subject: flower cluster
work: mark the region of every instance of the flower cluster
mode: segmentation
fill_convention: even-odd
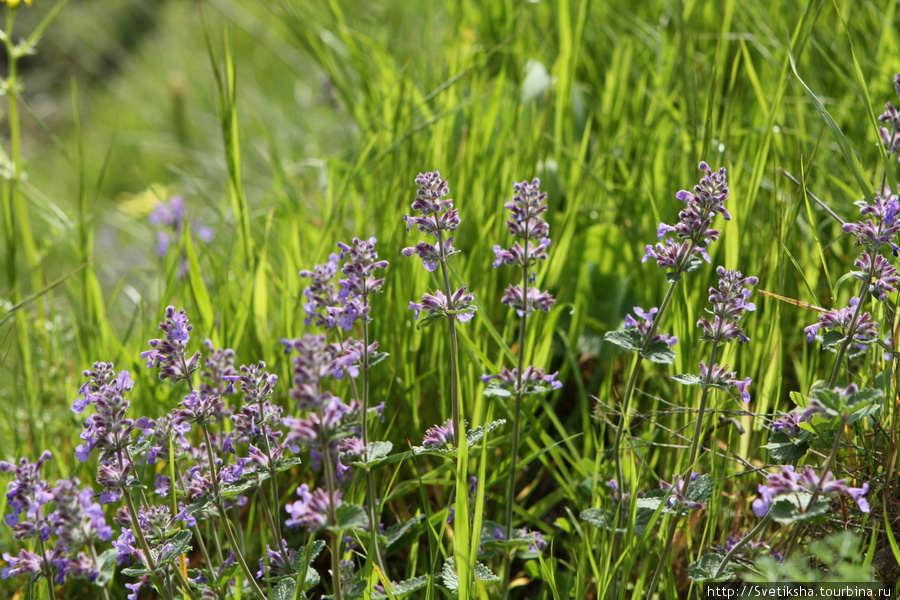
[[[439,425],[433,426],[427,430],[423,440],[423,447],[431,449],[442,449],[452,447],[455,438],[453,424],[451,420],[447,420],[443,426]]]
[[[636,319],[630,315],[626,315],[623,327],[627,330],[632,330],[638,334],[639,338],[636,342],[638,347],[643,347],[647,346],[647,338],[654,329],[654,320],[659,308],[653,307],[648,311],[644,311],[641,307],[634,307],[633,312],[639,318]],[[677,343],[678,338],[672,335],[655,333],[649,343],[662,342],[671,347]]]
[[[719,386],[727,388],[733,386],[737,389],[741,397],[741,401],[745,403],[749,403],[751,399],[748,389],[749,385],[752,383],[752,379],[748,377],[742,380],[736,379],[736,372],[728,370],[729,366],[720,366],[716,364],[711,368],[706,365],[704,361],[700,361],[700,380],[710,385]]]
[[[123,395],[132,389],[133,385],[130,374],[126,371],[115,372],[112,363],[96,362],[91,370],[84,370],[83,375],[89,379],[80,389],[78,393],[84,397],[72,403],[72,411],[79,415],[88,406],[94,404],[95,412],[84,421],[84,429],[80,436],[84,443],[77,446],[75,454],[79,461],[86,462],[95,447],[99,452],[120,450],[133,429],[133,421],[125,417],[131,402]]]
[[[887,102],[885,106],[885,112],[878,117],[878,121],[890,126],[880,128],[880,134],[884,145],[888,154],[897,154],[900,161],[900,112],[893,106],[891,102]],[[900,72],[894,76],[894,85],[895,91],[900,97]]]
[[[684,487],[684,480],[680,475],[676,474],[673,478],[673,482],[671,484],[665,481],[660,481],[660,488],[670,493],[666,502],[666,507],[678,510],[684,508],[690,510],[703,509],[704,503],[688,500],[683,493]],[[694,481],[701,475],[698,473],[692,473],[690,480]]]
[[[52,500],[53,496],[47,482],[41,478],[41,466],[53,456],[49,451],[44,451],[34,464],[25,458],[21,458],[18,466],[5,461],[0,461],[0,472],[14,472],[14,477],[8,486],[6,495],[7,503],[12,512],[5,517],[5,523],[13,529],[13,534],[16,539],[28,539],[39,535],[45,542],[49,535],[50,527],[43,514],[42,507]],[[20,524],[19,517],[24,514],[25,518]]]
[[[540,191],[540,181],[535,177],[531,182],[525,181],[513,184],[515,194],[513,200],[504,205],[510,212],[511,217],[506,223],[509,234],[518,239],[508,251],[497,244],[493,248],[496,258],[493,267],[504,265],[517,267],[526,272],[548,256],[547,251],[551,243],[549,236],[549,226],[542,216],[548,209],[546,202],[547,194]],[[536,286],[528,286],[526,291],[524,283],[510,286],[506,290],[501,302],[515,309],[519,316],[528,316],[536,309],[547,312],[555,302],[551,295],[540,291]]]
[[[831,329],[839,333],[840,339],[846,338],[852,331],[853,341],[858,344],[865,345],[877,339],[879,324],[872,319],[871,313],[858,310],[859,297],[852,297],[848,306],[840,309],[834,309],[820,314],[816,323],[805,328],[808,342],[813,342],[821,329]]]
[[[900,211],[900,202],[897,195],[888,193],[884,194],[875,194],[872,206],[861,202],[860,213],[865,219],[858,222],[846,223],[841,227],[844,231],[853,234],[856,238],[853,245],[862,246],[873,252],[877,251],[885,245],[889,245],[895,257],[900,252],[900,248],[892,240],[900,230],[900,222],[896,219]]]
[[[489,384],[494,387],[505,390],[512,395],[540,393],[544,393],[553,389],[558,389],[562,388],[562,383],[556,379],[558,372],[547,375],[543,369],[538,367],[528,366],[523,371],[520,378],[518,368],[509,369],[504,367],[499,375],[484,375],[480,378],[482,382]]]
[[[438,171],[425,173],[419,173],[414,182],[419,186],[415,201],[411,204],[412,209],[420,212],[422,216],[405,215],[404,219],[407,223],[407,231],[414,226],[421,232],[436,237],[436,243],[419,242],[415,246],[404,248],[401,253],[406,257],[419,256],[426,270],[433,271],[443,264],[446,269],[446,259],[457,251],[453,246],[454,237],[450,235],[445,237],[445,232],[453,232],[458,228],[460,221],[457,209],[453,207],[453,200],[445,197],[449,194],[449,187]],[[424,310],[430,315],[444,315],[448,318],[464,322],[471,319],[476,309],[473,294],[469,293],[462,287],[451,293],[450,297],[445,293],[438,290],[433,294],[424,294],[421,303],[410,302],[409,309],[415,311],[415,319]]]
[[[804,467],[801,473],[796,472],[793,465],[785,465],[777,472],[769,474],[767,480],[767,485],[759,484],[758,489],[761,497],[753,501],[752,506],[755,514],[761,517],[766,515],[772,503],[781,497],[801,492],[816,493],[831,497],[844,495],[853,498],[862,512],[868,513],[870,508],[865,496],[869,489],[869,483],[863,483],[862,487],[856,488],[850,487],[845,479],[835,480],[829,471],[821,478],[811,467]]]
[[[699,169],[705,173],[692,192],[684,190],[678,192],[675,197],[684,202],[686,207],[679,212],[679,222],[674,225],[660,223],[657,230],[657,238],[662,241],[653,246],[647,244],[642,262],[655,258],[658,267],[672,269],[673,274],[679,274],[696,268],[698,255],[708,262],[711,260],[707,251],[709,244],[717,240],[721,231],[710,228],[716,214],[721,214],[726,221],[732,217],[724,205],[729,193],[724,166],[715,173],[706,162],[700,162]],[[665,237],[671,233],[675,235],[675,239]]]
[[[149,215],[148,220],[151,225],[157,228],[155,250],[157,255],[162,258],[166,257],[171,247],[179,247],[185,231],[185,212],[184,201],[181,196],[174,196],[167,202],[161,202],[157,204]],[[214,239],[214,231],[209,227],[204,225],[198,220],[194,220],[191,227],[191,233],[192,237],[207,243]],[[182,257],[177,274],[183,278],[188,274],[189,266],[186,257]]]
[[[756,310],[756,305],[748,301],[752,292],[744,286],[752,286],[757,284],[759,278],[753,277],[743,277],[740,271],[726,270],[720,265],[716,270],[720,278],[717,288],[710,288],[709,300],[713,307],[710,313],[714,316],[711,323],[705,316],[699,319],[697,326],[702,329],[704,334],[702,338],[707,341],[727,343],[736,340],[741,344],[749,341],[738,324],[744,312]]]
[[[159,379],[175,382],[186,380],[199,368],[199,361],[201,356],[199,351],[189,358],[186,353],[186,348],[190,338],[190,331],[194,328],[189,323],[184,308],[177,312],[173,306],[167,306],[164,321],[159,323],[159,328],[165,334],[163,339],[151,339],[149,343],[151,349],[140,354],[141,358],[147,360],[147,368],[160,367]]]
[[[328,344],[324,335],[306,334],[297,339],[282,339],[286,354],[296,353],[292,358],[293,376],[290,394],[301,411],[308,411],[327,405],[333,394],[322,388],[322,380],[331,377],[341,379],[346,373],[355,378],[359,373],[358,367],[360,355],[358,349],[346,343],[343,349],[333,344]]]
[[[336,510],[342,503],[342,494],[338,491],[334,492],[333,500],[329,498],[328,492],[320,488],[310,492],[308,485],[304,483],[299,486],[296,492],[300,499],[286,506],[287,511],[290,516],[284,523],[289,527],[301,527],[310,532],[314,532],[325,526],[329,521],[330,512]]]

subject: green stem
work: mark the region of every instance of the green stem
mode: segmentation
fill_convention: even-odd
[[[713,344],[706,376],[703,384],[698,415],[694,423],[694,432],[690,449],[687,470],[683,479],[681,494],[686,497],[690,483],[694,464],[697,457],[702,429],[702,424],[708,398],[709,386],[712,382],[712,378],[714,370],[718,347],[718,340]],[[660,557],[648,590],[647,597],[651,599],[657,586],[672,546],[679,519],[677,514],[671,518],[666,544]]]
[[[714,580],[721,576],[722,572],[729,562],[740,549],[754,537],[765,529],[771,521],[771,517],[769,513],[767,513],[750,533],[733,547],[723,558],[713,576]]]
[[[47,557],[43,541],[40,536],[38,538],[38,547],[41,557],[41,562],[43,575],[47,583],[50,599],[55,600],[55,591],[51,565],[47,561]]]
[[[835,386],[841,365],[856,332],[859,316],[862,312],[862,308],[868,296],[870,283],[874,275],[876,263],[873,249],[873,254],[869,273],[866,281],[861,283],[861,288],[858,302],[853,312],[848,333],[840,348],[838,355],[829,378],[828,387],[829,389]]]
[[[324,432],[320,432],[320,440],[323,455],[322,462],[324,466],[326,487],[328,495],[328,505],[329,521],[333,528],[331,532],[331,544],[332,576],[335,600],[342,600],[342,594],[339,571],[341,554],[340,546],[342,533],[338,529],[335,505],[335,483],[334,466],[332,462],[328,439]],[[317,410],[319,412],[320,422],[324,422],[323,410],[320,406]]]

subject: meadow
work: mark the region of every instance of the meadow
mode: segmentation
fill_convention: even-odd
[[[0,328],[0,483],[9,491],[0,497],[0,598],[338,598],[700,598],[712,581],[879,582],[900,594],[900,422],[895,370],[900,149],[900,32],[896,1],[703,1],[478,0],[435,2],[344,0],[59,3],[4,0],[0,177],[2,256]]]

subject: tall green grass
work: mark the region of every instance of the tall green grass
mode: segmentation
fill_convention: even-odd
[[[68,409],[91,361],[108,360],[134,374],[134,415],[160,416],[176,403],[138,359],[168,303],[186,307],[198,335],[235,350],[238,362],[265,360],[287,386],[291,371],[277,340],[304,333],[299,269],[310,268],[354,236],[378,236],[381,256],[391,261],[386,292],[373,302],[372,334],[391,358],[372,370],[372,403],[387,402],[381,436],[402,452],[449,414],[447,350],[441,337],[417,331],[406,304],[439,284],[399,251],[417,241],[402,219],[414,197],[416,173],[439,169],[448,180],[462,219],[452,277],[476,293],[477,317],[460,328],[460,390],[471,425],[511,416],[510,405],[483,397],[479,376],[513,362],[517,324],[499,300],[512,275],[490,268],[492,245],[506,240],[504,203],[512,197],[512,182],[539,176],[549,196],[552,251],[536,282],[557,297],[557,306],[528,331],[533,363],[559,369],[566,388],[546,398],[526,400],[514,519],[553,540],[539,561],[515,562],[513,597],[606,598],[618,569],[629,574],[617,590],[621,598],[641,595],[663,542],[654,529],[627,541],[620,556],[609,557],[613,535],[577,519],[583,508],[608,506],[607,480],[615,473],[609,454],[629,360],[602,341],[632,307],[659,303],[666,283],[653,266],[639,262],[660,221],[671,222],[680,205],[673,194],[696,183],[698,161],[728,168],[733,216],[712,251],[712,262],[760,277],[759,289],[827,308],[844,304],[852,289],[836,283],[854,260],[849,239],[812,198],[781,173],[787,171],[845,220],[856,219],[855,202],[887,171],[896,179],[897,163],[880,151],[874,117],[894,94],[891,81],[900,60],[896,2],[602,2],[328,2],[215,0],[205,4],[160,3],[155,33],[133,48],[113,75],[55,91],[58,114],[50,121],[29,91],[29,71],[4,114],[4,202],[3,385],[0,389],[0,458],[11,461],[53,447],[57,475],[93,477],[73,456],[80,424]],[[747,413],[719,394],[710,408],[733,412],[746,433],[724,426],[700,467],[720,481],[713,500],[676,549],[661,584],[662,597],[696,596],[685,575],[688,563],[754,519],[748,508],[760,478],[743,472],[767,462],[763,415],[792,408],[788,392],[807,392],[834,360],[806,341],[801,328],[816,321],[812,311],[757,295],[758,311],[744,323],[752,343],[720,360],[754,379],[754,401]],[[670,369],[644,364],[631,416],[635,489],[651,489],[687,467],[685,431],[697,398],[664,376],[696,370],[697,320],[715,275],[708,265],[683,282],[663,327],[679,337],[678,358]],[[379,477],[385,520],[425,517],[415,544],[387,559],[396,579],[437,572],[452,550],[442,526],[455,478],[448,463],[406,456]],[[154,257],[145,206],[121,198],[161,183],[185,195],[190,218],[200,217],[217,231],[213,243],[189,240],[164,262]],[[473,465],[489,519],[502,520],[510,431],[500,429]],[[37,46],[37,59],[68,22],[81,23],[92,8],[69,6]],[[9,530],[0,527],[0,551],[14,552]],[[189,278],[177,277],[182,252],[190,262]],[[1,581],[0,594],[12,594],[17,582]],[[432,579],[423,598],[440,597]],[[39,3],[18,13],[50,11]],[[19,142],[20,119],[29,138]]]

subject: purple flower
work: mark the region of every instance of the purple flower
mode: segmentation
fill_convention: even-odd
[[[164,322],[160,322],[159,327],[165,334],[163,339],[151,339],[149,343],[151,350],[140,353],[141,359],[147,359],[147,368],[162,367],[158,377],[162,380],[170,379],[173,383],[187,379],[199,368],[200,352],[188,358],[185,351],[193,326],[189,324],[185,310],[181,309],[177,313],[172,305],[166,309]]]
[[[445,198],[450,192],[445,179],[442,179],[439,172],[419,173],[415,181],[418,186],[416,200],[411,204],[412,209],[421,213],[421,217],[406,215],[407,230],[415,226],[422,233],[436,237],[435,245],[421,242],[414,246],[402,249],[403,255],[409,257],[415,254],[422,259],[424,267],[429,271],[433,271],[451,255],[457,251],[452,247],[453,236],[445,237],[444,232],[456,231],[460,223],[458,212],[453,206],[453,200]]]
[[[561,389],[562,383],[555,379],[559,373],[546,374],[544,370],[538,367],[529,366],[524,369],[520,379],[518,369],[503,368],[499,375],[484,375],[480,378],[482,382],[489,383],[491,387],[503,390],[510,395],[545,393],[552,389]]]
[[[451,319],[455,319],[461,322],[466,322],[472,319],[476,310],[474,303],[474,295],[466,292],[466,287],[462,286],[455,291],[449,301],[444,293],[437,289],[433,294],[423,293],[421,303],[410,302],[409,309],[415,311],[415,319],[418,319],[423,310],[430,316],[443,314]]]
[[[783,496],[804,491],[813,494],[817,492],[821,495],[832,497],[846,495],[854,499],[862,512],[869,512],[870,508],[867,501],[864,497],[869,489],[869,484],[865,482],[861,488],[852,488],[848,486],[845,479],[835,480],[829,471],[824,477],[819,477],[811,467],[804,467],[802,473],[797,473],[793,465],[785,465],[777,472],[768,474],[767,485],[759,484],[758,489],[760,497],[751,504],[755,514],[760,517],[765,515],[773,502]]]
[[[332,502],[326,490],[320,489],[310,492],[308,485],[304,483],[297,488],[297,494],[300,499],[285,506],[290,517],[285,522],[286,527],[301,527],[310,532],[314,532],[325,526],[328,521],[328,514],[332,507],[336,510],[342,503],[342,498],[340,492],[336,491]]]
[[[341,253],[341,259],[346,261],[340,272],[347,277],[340,280],[341,294],[349,300],[354,299],[362,299],[364,304],[361,308],[360,316],[367,319],[367,306],[365,299],[371,294],[382,290],[384,278],[375,278],[373,275],[376,269],[385,270],[388,266],[388,260],[378,260],[378,254],[375,248],[376,238],[372,237],[367,240],[356,238],[352,239],[352,245],[338,243]]]
[[[673,484],[660,480],[660,487],[664,490],[670,492],[666,504],[667,507],[676,509],[685,508],[692,510],[703,508],[704,504],[699,502],[690,501],[683,495],[682,491],[684,488],[684,480],[680,475],[676,474],[673,478]],[[691,477],[691,481],[695,480],[700,474],[694,472]]]
[[[355,378],[358,374],[360,354],[357,348],[352,344],[345,343],[344,348],[327,344],[325,336],[306,334],[300,339],[282,339],[286,354],[297,353],[292,359],[293,376],[290,394],[301,411],[309,411],[326,405],[332,399],[332,394],[322,389],[322,381],[329,377],[342,378],[346,373]]]
[[[207,339],[203,343],[209,352],[203,361],[203,368],[201,372],[201,381],[199,385],[199,390],[202,397],[207,397],[213,395],[226,396],[234,393],[233,382],[238,373],[234,366],[234,351],[230,349],[216,349],[211,340]]]
[[[14,472],[14,479],[8,484],[6,496],[7,503],[12,512],[5,517],[5,523],[12,528],[15,539],[26,539],[37,536],[45,541],[49,538],[50,527],[43,513],[42,507],[54,499],[46,480],[41,479],[41,466],[53,456],[49,451],[44,451],[34,464],[23,457],[17,466],[5,461],[0,461],[0,472]],[[25,520],[20,523],[19,516],[25,514]]]
[[[286,540],[282,539],[280,544],[281,550],[272,550],[268,544],[266,549],[269,567],[267,570],[263,558],[259,558],[259,569],[256,575],[257,578],[262,578],[267,572],[269,577],[274,578],[295,573],[293,563],[295,559],[296,553],[295,549],[290,549]]]
[[[752,400],[748,390],[749,385],[752,383],[752,379],[748,377],[742,380],[736,379],[736,372],[730,371],[728,366],[720,366],[716,364],[710,369],[703,360],[700,363],[700,378],[702,382],[706,384],[727,388],[734,386],[740,394],[742,403],[748,403]]]
[[[759,278],[753,277],[743,277],[740,271],[729,271],[719,266],[716,270],[720,277],[718,288],[710,288],[709,300],[713,307],[712,313],[713,317],[712,323],[704,316],[698,321],[697,326],[703,330],[704,335],[701,339],[708,341],[721,342],[727,343],[736,340],[742,344],[749,341],[738,324],[744,313],[756,309],[755,304],[748,302],[752,291],[743,286],[752,286],[757,284]]]
[[[885,302],[888,298],[887,294],[898,291],[896,287],[900,280],[900,274],[897,270],[886,258],[879,254],[874,254],[874,265],[872,255],[864,251],[859,258],[854,262],[854,266],[860,269],[859,273],[855,273],[856,277],[865,281],[870,281],[870,288],[872,293],[878,301]]]
[[[878,117],[878,121],[887,124],[891,128],[882,127],[880,130],[881,137],[888,154],[896,154],[900,155],[900,112],[888,101],[885,106],[885,112]],[[900,74],[896,74],[894,78],[895,91],[900,97]]]
[[[813,342],[821,329],[833,329],[838,331],[844,339],[853,329],[853,339],[855,343],[865,345],[876,339],[878,334],[878,323],[872,320],[871,313],[859,311],[854,325],[853,316],[859,301],[858,297],[852,297],[848,307],[840,309],[835,309],[819,314],[818,322],[805,328],[808,342]]]
[[[853,245],[861,245],[870,251],[875,252],[886,244],[890,246],[894,255],[897,256],[900,249],[892,240],[900,229],[900,221],[897,220],[897,216],[900,211],[900,201],[897,196],[889,193],[875,194],[873,205],[863,204],[860,210],[860,214],[870,218],[854,223],[846,223],[841,227],[845,232],[852,233],[856,238]]]
[[[53,490],[53,498],[56,506],[54,511],[49,515],[49,522],[61,545],[73,551],[89,544],[95,539],[109,541],[112,536],[112,529],[107,523],[101,505],[93,500],[93,490],[89,488],[79,489],[77,479],[62,479]]]
[[[47,552],[43,559],[39,554],[21,549],[18,555],[14,556],[8,553],[3,553],[2,557],[8,563],[0,572],[0,578],[5,579],[22,575],[27,574],[37,575],[43,573],[45,567],[54,564],[58,561],[62,554],[61,550],[56,549]],[[62,583],[61,577],[56,583]]]
[[[676,194],[676,198],[684,202],[686,206],[679,213],[679,221],[675,225],[659,224],[656,237],[661,241],[654,246],[648,245],[642,262],[654,258],[660,267],[671,269],[677,274],[694,269],[697,254],[709,263],[708,246],[719,238],[720,230],[711,229],[713,218],[720,213],[726,221],[732,217],[723,204],[729,193],[724,167],[715,172],[704,162],[700,162],[699,169],[706,173],[692,191],[681,190]],[[681,243],[667,237],[672,233]]]
[[[772,429],[775,432],[782,432],[791,437],[798,435],[802,431],[799,425],[804,420],[797,411],[792,411],[791,413],[787,413],[778,418],[773,422]]]
[[[646,345],[646,338],[650,333],[658,308],[654,307],[645,312],[641,307],[634,307],[633,311],[640,321],[634,318],[630,315],[626,315],[624,325],[624,329],[634,329],[640,336],[640,346]],[[670,347],[674,346],[678,341],[677,337],[666,334],[655,333],[650,343],[661,341]]]
[[[453,425],[451,420],[447,420],[443,426],[436,425],[428,429],[423,440],[423,447],[430,449],[441,449],[453,447],[454,434]]]
[[[174,423],[196,423],[203,425],[218,420],[222,415],[224,410],[224,406],[221,399],[218,395],[214,395],[203,398],[198,391],[193,390],[178,404],[181,408],[173,410],[172,415]]]
[[[501,300],[502,303],[515,309],[519,316],[529,316],[536,308],[544,312],[548,312],[556,300],[549,294],[545,292],[541,292],[537,287],[529,286],[527,292],[527,299],[523,298],[524,296],[521,285],[511,285],[506,290]]]
[[[85,397],[73,403],[72,410],[77,413],[82,412],[86,406],[93,404],[96,412],[87,418],[83,425],[84,431],[79,435],[85,443],[76,447],[76,457],[82,462],[86,461],[93,449],[106,450],[119,450],[128,439],[133,428],[133,420],[124,418],[131,403],[123,395],[132,389],[133,385],[130,375],[126,370],[115,374],[112,363],[96,362],[91,370],[85,370],[82,374],[90,379],[80,387],[79,393]]]

